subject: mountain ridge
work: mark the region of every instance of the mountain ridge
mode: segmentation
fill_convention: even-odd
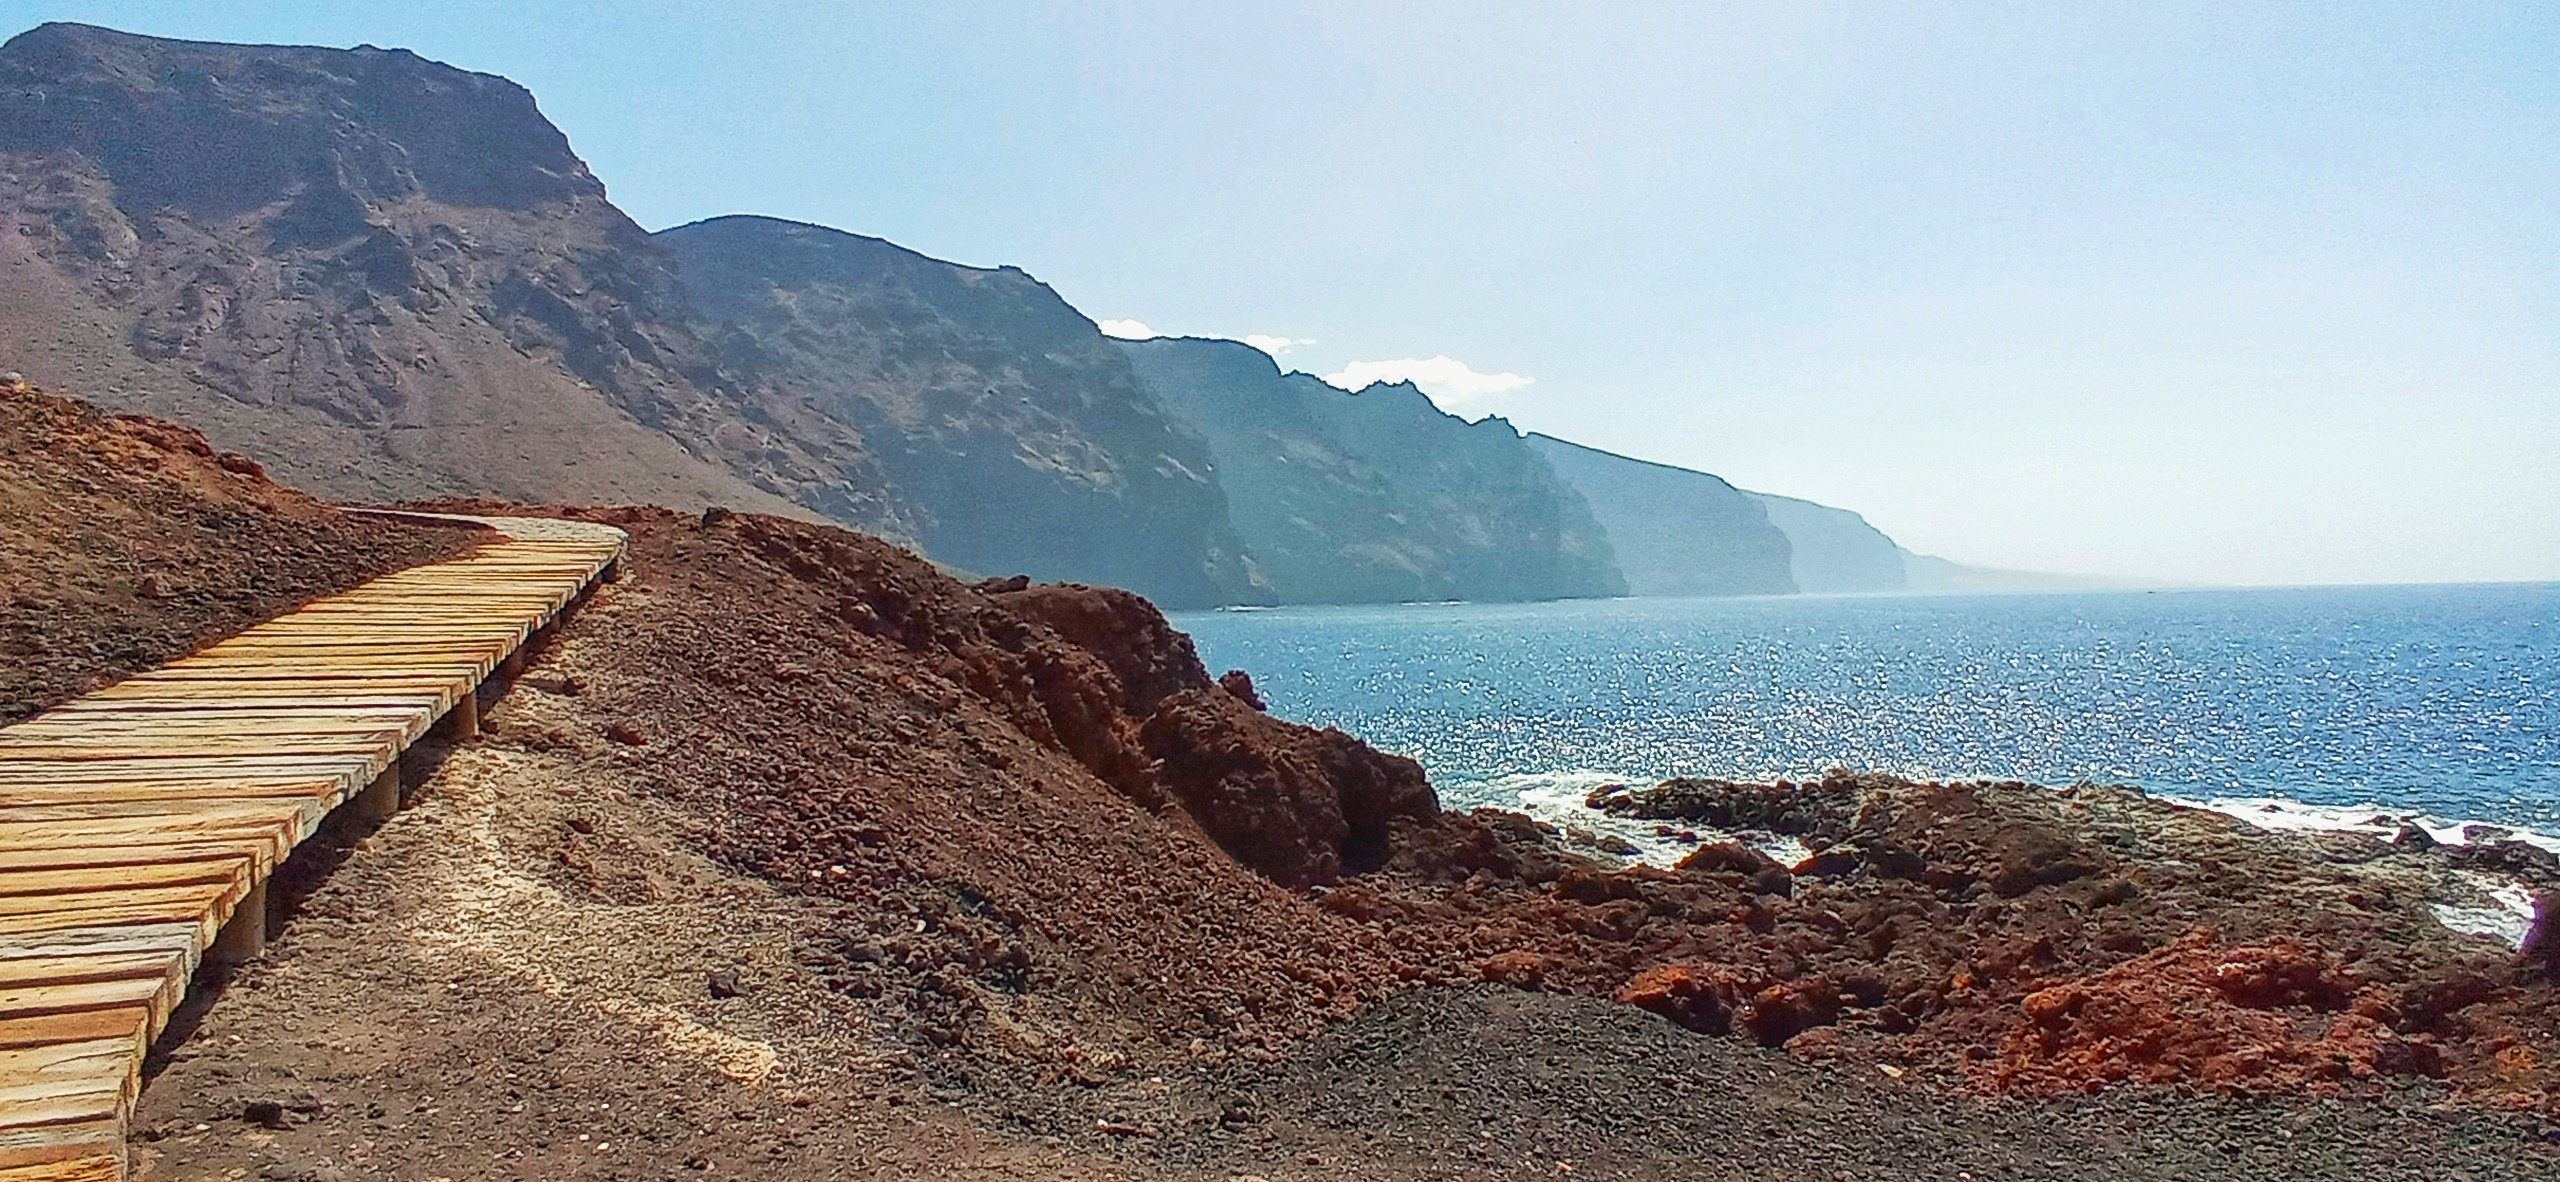
[[[1795,542],[1770,522],[1765,507],[1717,475],[1625,456],[1539,433],[1530,433],[1526,442],[1590,503],[1608,533],[1632,594],[1660,596],[1786,594],[1801,590],[1789,562]]]
[[[1854,514],[1780,497],[1746,506],[1722,479],[1446,415],[1409,382],[1344,393],[1247,345],[1201,337],[1120,343],[1021,267],[954,264],[873,236],[749,213],[647,231],[626,215],[523,86],[396,49],[222,45],[55,23],[0,44],[0,229],[0,364],[105,405],[190,422],[297,483],[343,501],[487,495],[529,500],[719,505],[865,528],[965,570],[1127,586],[1171,606],[1903,589],[1913,560]],[[1211,376],[1233,388],[1220,398],[1182,383]],[[1209,358],[1180,379],[1167,355]]]
[[[1471,598],[1527,600],[1624,594],[1627,589],[1591,510],[1498,418],[1469,424],[1442,411],[1411,383],[1377,383],[1356,392],[1342,391],[1311,375],[1283,370],[1271,356],[1247,344],[1208,337],[1117,341],[1151,391],[1209,441],[1235,522],[1284,602],[1372,602]]]
[[[477,494],[731,507],[836,520],[911,542],[935,537],[951,560],[1053,578],[1118,583],[1185,607],[1260,598],[1211,484],[1183,469],[1202,449],[1145,400],[1091,323],[1035,284],[1084,333],[1099,374],[1057,394],[1091,411],[1025,441],[1001,438],[1017,419],[953,393],[983,376],[1046,364],[920,312],[921,359],[884,338],[874,368],[829,382],[749,345],[754,333],[701,318],[666,246],[622,213],[521,86],[397,51],[234,46],[143,37],[89,26],[47,25],[0,45],[0,222],[0,329],[16,368],[112,406],[196,422],[228,446],[273,458],[281,475],[342,500]],[[977,441],[998,481],[921,506],[894,481],[899,459],[956,434]],[[1063,518],[1104,522],[1073,546],[972,546],[968,530],[1013,531]],[[934,400],[934,424],[866,414],[871,403]],[[972,363],[942,364],[957,338],[971,341]]]

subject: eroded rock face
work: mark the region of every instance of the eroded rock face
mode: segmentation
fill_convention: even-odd
[[[724,363],[858,436],[896,514],[894,533],[942,561],[969,569],[1131,587],[1170,607],[1269,601],[1237,535],[1206,444],[1140,384],[1128,361],[1091,321],[1040,281],[1017,268],[973,268],[934,259],[881,240],[779,219],[731,215],[661,231],[650,242],[683,281],[699,331],[720,345]]]
[[[1533,432],[1525,440],[1565,482],[1581,493],[1605,530],[1632,595],[1647,596],[1786,594],[1799,590],[1792,572],[1792,544],[1760,499],[1711,474],[1629,458]]]
[[[1628,588],[1593,510],[1508,423],[1496,417],[1470,423],[1443,412],[1411,384],[1377,384],[1350,394],[1305,373],[1283,373],[1271,356],[1247,344],[1222,340],[1161,338],[1119,342],[1148,392],[1205,439],[1229,498],[1232,519],[1280,602],[1311,603],[1462,599],[1493,601],[1624,594]]]

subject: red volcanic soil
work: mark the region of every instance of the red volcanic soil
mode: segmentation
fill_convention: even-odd
[[[1310,904],[1300,889],[1382,861],[1391,826],[1427,822],[1438,809],[1418,766],[1340,735],[1271,718],[1205,674],[1189,641],[1127,591],[1002,580],[965,586],[900,548],[847,531],[758,515],[617,510],[575,514],[628,529],[638,586],[569,626],[596,671],[579,679],[574,711],[612,744],[634,786],[698,819],[698,846],[716,860],[837,908],[805,956],[809,971],[929,1052],[1000,1053],[1067,1076],[1107,1063],[1185,1054],[1195,1039],[1224,1048],[1270,1048],[1401,986],[1406,970],[1372,930]]]
[[[248,458],[218,451],[192,429],[140,416],[109,416],[13,381],[0,383],[0,592],[0,722],[10,721],[135,672],[149,669],[303,603],[381,574],[467,550],[470,530],[349,515],[273,482]]]

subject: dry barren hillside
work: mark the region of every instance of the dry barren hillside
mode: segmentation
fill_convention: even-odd
[[[473,531],[351,515],[269,481],[254,460],[214,449],[201,434],[166,422],[108,415],[17,382],[0,381],[0,724],[122,676],[156,666],[230,633],[370,577],[468,548]]]

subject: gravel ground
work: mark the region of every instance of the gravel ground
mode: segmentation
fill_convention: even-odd
[[[1159,1147],[1164,1160],[1242,1171],[1293,1159],[1307,1177],[1483,1177],[1955,1179],[2419,1179],[2440,1182],[2560,1178],[2560,1131],[2530,1117],[2435,1107],[2428,1091],[2399,1092],[2379,1101],[2220,1099],[2160,1089],[2129,1089],[2066,1099],[1990,1100],[1950,1094],[1916,1077],[1897,1082],[1721,1039],[1701,1038],[1650,1015],[1604,1001],[1490,988],[1404,994],[1308,1042],[1278,1065],[1223,1075],[1202,1093],[1248,1104],[1245,1131],[1188,1137]]]

